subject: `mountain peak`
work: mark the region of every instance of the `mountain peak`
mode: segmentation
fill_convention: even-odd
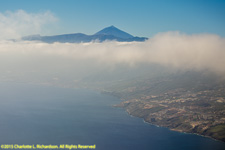
[[[101,30],[94,35],[112,35],[119,38],[126,39],[133,38],[133,36],[119,29],[112,25],[112,26],[107,27]]]
[[[116,27],[112,25],[108,27],[105,28],[116,28]]]

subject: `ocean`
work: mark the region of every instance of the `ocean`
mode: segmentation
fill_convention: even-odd
[[[0,85],[0,139],[1,149],[4,149],[4,145],[35,145],[39,144],[44,145],[79,145],[95,145],[97,150],[204,150],[225,150],[225,143],[201,136],[176,132],[163,127],[159,127],[146,123],[140,118],[133,117],[127,114],[124,109],[112,107],[116,104],[120,103],[120,100],[109,95],[102,94],[98,92],[86,89],[74,89],[39,85],[19,83],[12,83],[2,82]]]

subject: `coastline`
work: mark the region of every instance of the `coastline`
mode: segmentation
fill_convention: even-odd
[[[220,142],[225,143],[224,141],[217,139],[214,138],[210,136],[204,135],[198,133],[192,132],[187,132],[180,130],[178,130],[167,127],[155,124],[152,123],[145,120],[144,118],[132,115],[131,113],[124,108],[116,106],[115,104],[113,107],[116,107],[124,109],[125,111],[129,116],[138,118],[142,119],[144,123],[152,125],[157,127],[164,128],[168,129],[168,130],[181,133],[186,134],[193,134],[199,136],[206,137],[204,138],[209,138],[218,142]]]

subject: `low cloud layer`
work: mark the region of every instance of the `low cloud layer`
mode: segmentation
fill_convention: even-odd
[[[22,36],[40,33],[43,29],[45,25],[50,24],[57,21],[57,18],[49,11],[37,13],[33,14],[34,13],[27,13],[26,11],[22,10],[18,10],[14,12],[10,11],[7,11],[3,13],[0,13],[0,39],[14,39],[19,38]]]
[[[97,74],[103,71],[110,71],[113,75],[113,71],[117,69],[118,66],[124,66],[127,68],[137,68],[143,66],[155,64],[158,65],[163,66],[172,70],[182,70],[187,71],[191,70],[198,71],[207,71],[215,73],[222,76],[225,76],[225,39],[215,35],[201,34],[203,35],[187,35],[176,32],[169,32],[165,33],[161,33],[157,35],[145,42],[120,42],[86,43],[81,43],[77,44],[73,43],[55,43],[51,44],[38,42],[22,42],[0,41],[0,69],[4,77],[10,74],[15,76],[26,73],[27,71],[29,73],[29,77],[33,75],[42,76],[48,76],[55,79],[59,79],[57,75],[62,74],[66,78],[70,75],[75,78],[76,76],[83,77],[89,74]]]

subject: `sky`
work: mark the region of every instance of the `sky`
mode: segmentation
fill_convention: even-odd
[[[52,35],[70,33],[78,33],[93,34],[106,27],[113,25],[120,29],[125,31],[135,36],[152,37],[160,32],[177,31],[188,34],[199,34],[203,33],[212,34],[216,34],[223,37],[225,36],[225,0],[159,0],[155,1],[149,0],[77,0],[40,0],[36,1],[32,0],[1,0],[0,11],[0,15],[6,16],[7,12],[14,14],[20,10],[24,11],[27,14],[41,14],[46,17],[44,14],[48,13],[50,20],[43,23],[37,22],[35,24],[35,29],[38,28],[38,30],[31,30],[31,34]],[[22,32],[22,36],[30,34],[28,32]],[[12,22],[7,24],[13,24]],[[32,28],[34,27],[30,26],[28,27]]]

